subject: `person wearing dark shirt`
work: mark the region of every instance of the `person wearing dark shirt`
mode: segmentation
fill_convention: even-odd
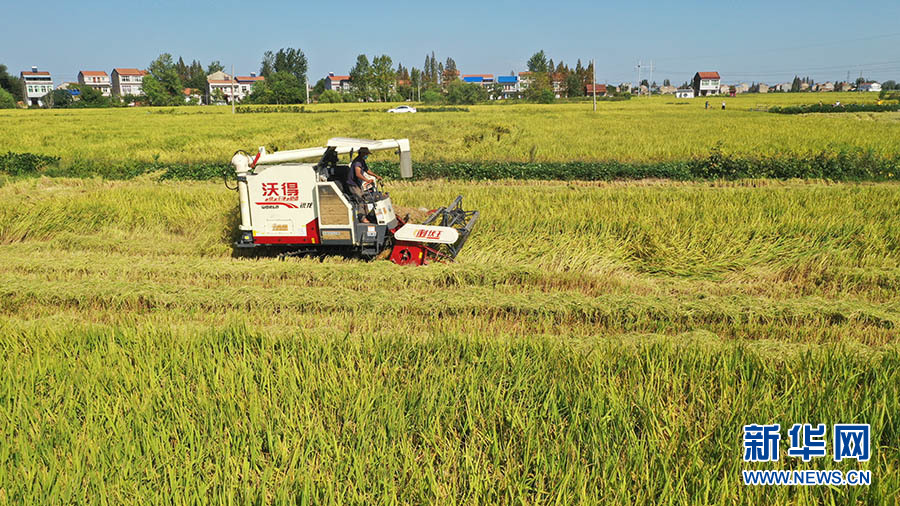
[[[360,222],[369,223],[366,217],[366,207],[363,196],[363,184],[383,179],[370,170],[366,162],[366,160],[370,154],[370,150],[366,147],[362,147],[351,163],[346,182],[348,189],[357,199],[357,215]]]

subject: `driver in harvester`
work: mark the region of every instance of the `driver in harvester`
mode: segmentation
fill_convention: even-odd
[[[350,165],[350,171],[348,171],[347,187],[351,194],[355,196],[358,202],[357,207],[357,215],[360,222],[365,223],[370,223],[366,216],[367,210],[363,195],[363,188],[371,185],[377,180],[383,179],[369,169],[366,160],[370,154],[370,150],[366,147],[362,147]]]

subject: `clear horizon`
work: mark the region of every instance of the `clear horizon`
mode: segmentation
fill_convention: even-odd
[[[440,62],[452,56],[463,74],[504,74],[526,70],[526,60],[541,48],[556,63],[562,61],[573,68],[579,57],[585,66],[592,57],[597,61],[597,81],[613,84],[638,81],[637,63],[643,62],[642,79],[649,78],[649,64],[653,62],[652,80],[660,84],[667,78],[676,86],[690,79],[696,71],[719,71],[725,83],[790,81],[796,75],[821,81],[854,80],[861,75],[877,81],[900,80],[900,58],[892,55],[900,40],[896,20],[900,15],[900,3],[880,7],[878,15],[864,12],[854,5],[829,0],[788,5],[768,2],[724,7],[714,2],[687,2],[673,7],[663,2],[607,6],[578,2],[555,5],[531,1],[483,3],[464,0],[451,7],[403,4],[377,7],[355,0],[345,3],[338,15],[331,6],[275,2],[249,7],[235,2],[184,5],[170,0],[123,10],[110,1],[95,2],[91,10],[71,10],[71,5],[52,0],[42,5],[49,15],[8,24],[0,35],[0,47],[14,49],[0,58],[13,75],[34,65],[51,72],[55,84],[76,80],[79,70],[111,70],[115,67],[145,68],[162,52],[201,62],[205,67],[215,59],[242,76],[258,70],[263,51],[289,47],[302,48],[308,59],[311,84],[331,71],[346,75],[359,54],[392,56],[394,66],[422,67],[426,54],[434,53]]]

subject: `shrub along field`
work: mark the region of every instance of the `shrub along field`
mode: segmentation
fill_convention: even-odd
[[[445,204],[458,194],[483,216],[457,263],[414,268],[339,258],[281,260],[233,255],[230,245],[238,218],[236,194],[213,182],[162,181],[145,175],[125,181],[36,177],[0,180],[0,492],[0,503],[133,503],[202,501],[321,503],[562,503],[605,501],[617,503],[882,503],[900,496],[900,349],[900,185],[758,180],[699,182],[388,182],[395,204],[416,208]],[[815,459],[809,463],[783,455],[776,465],[743,464],[742,424],[871,423],[874,455],[867,463]],[[874,483],[866,487],[744,487],[740,469],[871,469]]]

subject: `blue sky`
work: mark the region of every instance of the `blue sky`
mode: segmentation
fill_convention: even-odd
[[[162,51],[206,64],[217,59],[241,75],[257,69],[264,50],[299,46],[309,58],[311,82],[328,72],[347,73],[359,54],[387,54],[408,67],[421,67],[426,53],[433,50],[440,61],[451,55],[463,73],[505,74],[523,70],[530,54],[542,48],[555,62],[597,59],[597,81],[614,83],[635,81],[637,61],[654,62],[653,80],[671,79],[677,85],[689,79],[696,70],[719,70],[725,82],[758,81],[773,83],[807,75],[819,81],[859,77],[860,71],[868,78],[900,80],[900,2],[894,0],[865,7],[844,1],[663,2],[659,1],[629,2],[471,1],[439,2],[231,2],[84,2],[45,0],[36,15],[10,14],[24,4],[8,4],[0,32],[0,61],[16,73],[35,65],[54,74],[54,81],[75,80],[78,70],[109,70],[113,67],[145,67]]]

